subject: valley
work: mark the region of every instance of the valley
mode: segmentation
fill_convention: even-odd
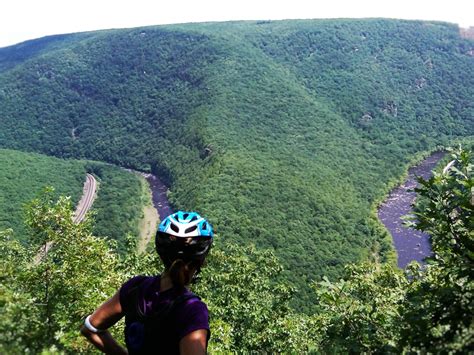
[[[437,22],[370,19],[364,20],[318,20],[181,24],[58,36],[0,49],[0,147],[39,153],[62,158],[94,160],[153,174],[168,186],[167,198],[174,209],[198,210],[213,222],[223,250],[236,245],[273,251],[284,268],[283,275],[299,292],[293,301],[296,308],[309,312],[315,295],[310,285],[326,277],[335,281],[343,274],[346,265],[376,258],[382,262],[395,263],[392,239],[373,211],[415,156],[438,147],[446,147],[474,135],[474,85],[473,40],[461,37],[458,26]],[[141,188],[135,177],[118,177],[111,169],[91,164],[87,171],[102,179],[114,180],[116,185],[95,202],[98,212],[94,233],[117,241],[119,250],[125,250],[126,234],[139,235]],[[116,203],[123,195],[134,203]]]
[[[472,156],[474,129],[474,42],[454,24],[432,21],[370,19],[209,22],[108,30],[46,37],[0,49],[0,314],[0,353],[89,353],[93,351],[77,332],[85,317],[132,276],[161,274],[163,266],[151,243],[158,219],[173,210],[196,210],[211,222],[216,233],[211,252],[196,284],[189,285],[208,305],[212,332],[208,353],[455,353],[472,347],[473,323]],[[412,164],[428,153],[459,146],[449,174],[424,184],[416,211],[421,229],[430,233],[433,257],[428,264],[402,269],[410,259],[420,260],[430,252],[427,236],[408,238],[410,232],[399,225],[399,216],[409,212],[413,179],[391,192]],[[100,186],[89,217],[83,224],[71,221],[87,173],[93,175]],[[408,175],[428,173],[439,157],[434,155],[432,160],[410,169]],[[36,263],[31,262],[39,249],[54,240],[52,249]],[[120,324],[111,331],[119,338],[124,331]],[[143,171],[142,177],[125,170]]]

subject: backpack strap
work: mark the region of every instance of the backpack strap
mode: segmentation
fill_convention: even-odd
[[[134,286],[130,288],[128,295],[127,310],[128,308],[127,314],[132,316],[137,320],[141,322],[152,321],[163,319],[167,318],[173,311],[176,307],[182,304],[191,299],[196,299],[200,300],[201,298],[193,293],[184,294],[180,295],[174,299],[168,304],[161,308],[156,312],[152,314],[145,315],[140,308],[139,302],[139,296],[140,288],[144,283],[147,279],[147,277],[144,277],[138,280]]]
[[[126,314],[129,315],[139,315],[142,313],[139,308],[138,303],[138,302],[140,287],[147,279],[147,277],[143,276],[142,275],[128,291],[126,301],[127,309]]]
[[[166,319],[173,311],[176,307],[182,304],[191,299],[199,299],[200,301],[200,297],[199,297],[193,293],[189,293],[191,294],[184,294],[177,297],[174,300],[164,307],[163,307],[157,312],[148,316],[144,316],[145,319],[154,320],[162,319]]]

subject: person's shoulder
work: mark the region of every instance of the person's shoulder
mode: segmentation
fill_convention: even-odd
[[[152,283],[156,280],[157,276],[150,276],[138,275],[140,276],[135,276],[126,281],[120,288],[119,293],[120,303],[124,306],[127,302],[127,300],[133,292],[139,288],[143,285]]]
[[[179,308],[177,314],[177,324],[180,324],[179,335],[180,339],[186,335],[196,330],[202,329],[207,330],[209,338],[210,333],[209,320],[209,316],[208,309],[206,303],[194,294],[190,293],[186,295],[189,297]]]
[[[137,275],[139,276],[135,276],[127,280],[126,282],[122,284],[121,289],[129,289],[144,283],[146,282],[147,283],[155,279],[156,277],[151,276]]]
[[[190,291],[189,291],[184,294],[185,300],[182,307],[185,311],[190,312],[188,311],[201,312],[208,313],[208,309],[206,303],[198,296],[192,292]]]

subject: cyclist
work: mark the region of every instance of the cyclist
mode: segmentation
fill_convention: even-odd
[[[210,334],[207,306],[197,296],[186,288],[199,272],[210,249],[213,241],[213,227],[196,212],[179,211],[167,217],[160,223],[155,240],[156,249],[165,266],[165,271],[160,275],[151,277],[137,276],[125,282],[115,295],[104,303],[93,313],[87,317],[81,331],[91,343],[103,352],[121,354],[205,354]],[[121,347],[107,330],[125,316],[125,341],[128,349]]]

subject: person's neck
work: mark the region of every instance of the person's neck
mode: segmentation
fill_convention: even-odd
[[[171,278],[165,273],[161,275],[160,280],[160,292],[163,292],[173,287],[173,284]]]

